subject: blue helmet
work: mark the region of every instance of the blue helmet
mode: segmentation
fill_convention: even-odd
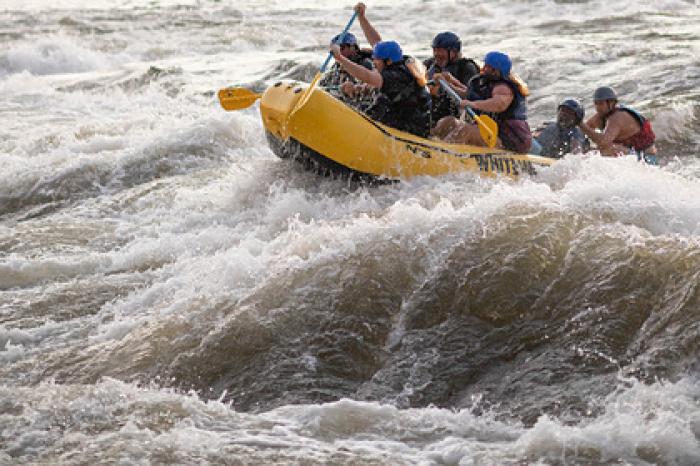
[[[341,34],[339,34],[333,37],[332,42],[333,44],[342,45],[357,45],[357,40],[355,35],[349,32],[346,32],[341,42]]]
[[[372,56],[375,58],[384,60],[388,59],[394,62],[398,62],[402,60],[403,56],[402,50],[400,46],[397,42],[393,41],[381,41],[376,43],[374,47]]]
[[[510,57],[506,54],[498,51],[491,51],[486,54],[484,60],[485,64],[490,66],[494,68],[500,72],[502,77],[505,78],[509,75],[511,70],[512,64]]]
[[[441,48],[449,50],[461,51],[461,46],[462,46],[460,38],[455,33],[447,31],[448,32],[442,32],[436,35],[433,39],[432,44],[432,48]]]
[[[585,110],[581,104],[575,99],[571,98],[567,98],[559,103],[557,108],[559,109],[563,107],[567,107],[573,111],[576,117],[576,122],[579,123],[582,121],[585,115]]]

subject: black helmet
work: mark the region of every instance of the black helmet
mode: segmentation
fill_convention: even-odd
[[[612,88],[607,86],[603,86],[596,89],[594,93],[594,101],[618,100],[617,94],[615,92]]]
[[[459,37],[455,33],[447,31],[449,32],[441,32],[435,36],[432,42],[432,48],[441,48],[449,50],[461,51],[461,41]]]
[[[585,115],[585,110],[581,104],[575,99],[571,98],[567,98],[560,102],[557,108],[558,110],[562,107],[566,107],[572,110],[576,117],[576,124],[580,123],[583,119]]]

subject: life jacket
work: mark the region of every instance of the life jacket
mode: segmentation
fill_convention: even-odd
[[[498,123],[498,136],[506,149],[522,153],[527,152],[530,148],[532,137],[527,120],[527,103],[526,98],[518,83],[510,79],[495,78],[480,74],[470,80],[468,99],[472,101],[486,100],[492,97],[494,86],[505,83],[511,90],[514,98],[504,112],[482,112],[475,109],[476,114],[487,114]]]
[[[615,142],[635,150],[639,152],[647,149],[654,144],[656,136],[652,129],[651,122],[634,109],[623,105],[619,105],[602,120],[602,129],[604,129],[607,123],[607,119],[614,113],[618,111],[624,111],[633,116],[640,126],[640,131],[629,137],[624,139],[613,141]]]
[[[361,65],[368,69],[375,69],[372,61],[372,53],[373,55],[372,49],[359,49],[356,55],[351,59],[353,62]]]
[[[447,71],[466,86],[472,78],[480,73],[480,67],[474,60],[462,57],[449,63],[443,68],[436,64],[434,58],[427,59],[424,63],[427,69],[427,77],[431,81],[435,73]],[[431,110],[431,126],[433,126],[442,118],[446,116],[451,116],[458,117],[461,110],[457,104],[450,98],[442,88],[439,88],[436,95],[433,96]]]
[[[480,67],[474,60],[462,57],[448,63],[445,67],[441,67],[436,64],[434,58],[426,59],[424,63],[427,69],[427,76],[430,81],[435,73],[447,71],[464,84],[468,84],[469,80],[480,72]]]
[[[498,122],[509,120],[527,120],[528,116],[527,102],[517,83],[509,79],[494,78],[480,74],[471,79],[468,85],[469,89],[468,100],[475,101],[486,100],[492,97],[495,86],[499,84],[506,84],[511,90],[514,97],[506,110],[498,113],[490,112],[480,112],[475,110],[476,114],[486,113]]]
[[[366,58],[371,60],[373,55],[373,49],[369,48],[362,48],[358,50],[357,54],[363,58]]]
[[[416,76],[409,68],[406,63],[407,56],[401,61],[390,64],[381,72],[384,82],[375,102],[367,111],[368,116],[389,126],[425,137],[429,134],[430,124],[429,114],[431,101],[430,95],[424,86],[419,85],[419,79],[425,76]]]

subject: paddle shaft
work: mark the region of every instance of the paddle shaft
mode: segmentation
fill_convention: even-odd
[[[453,90],[445,80],[439,79],[439,83],[448,95],[448,96],[454,100],[457,105],[459,105],[463,99]],[[477,116],[469,106],[465,106],[465,109],[472,119],[477,119]]]
[[[463,99],[453,90],[445,80],[441,79],[440,78],[439,83],[444,90],[445,90],[449,97],[453,99],[457,105],[460,105]],[[465,106],[464,108],[472,119],[473,119],[493,137],[494,136],[493,132],[481,119],[469,106]]]
[[[340,45],[357,17],[358,14],[356,10],[353,15],[340,35],[337,43]],[[333,56],[332,52],[329,53],[321,68],[320,69],[320,73],[324,73],[330,61]]]
[[[332,57],[332,52],[329,52],[328,56],[320,69],[316,74],[312,82],[300,97],[296,104],[286,119],[284,127],[285,139],[288,139],[289,135],[288,126],[290,121],[299,109],[305,105],[325,70]],[[342,41],[358,15],[356,10],[340,35],[339,42],[343,42]]]

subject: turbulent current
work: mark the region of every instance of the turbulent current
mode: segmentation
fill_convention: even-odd
[[[658,137],[659,167],[596,155],[570,156],[519,181],[465,174],[372,187],[319,177],[273,155],[266,143],[257,107],[226,113],[217,103],[215,91],[230,84],[260,90],[280,79],[310,80],[326,56],[328,40],[350,19],[352,4],[346,2],[229,0],[2,0],[0,14],[0,464],[345,464],[349,465],[530,464],[700,464],[700,8],[690,0],[644,0],[632,2],[527,0],[369,2],[367,14],[384,38],[399,40],[407,53],[427,58],[433,34],[448,29],[462,35],[464,55],[480,59],[492,48],[511,53],[515,70],[530,85],[530,120],[533,126],[554,117],[557,101],[569,96],[581,99],[591,115],[593,89],[605,84],[651,119]]]

